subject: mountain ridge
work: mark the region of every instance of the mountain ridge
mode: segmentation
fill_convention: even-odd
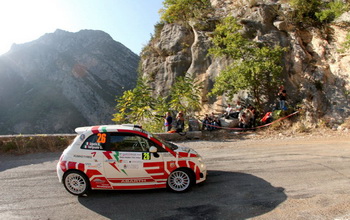
[[[0,57],[0,134],[25,133],[65,133],[74,131],[74,127],[97,124],[112,123],[111,119],[114,112],[115,97],[121,95],[123,91],[134,88],[136,82],[139,57],[119,42],[114,41],[108,34],[102,31],[84,30],[74,33],[57,29],[55,32],[46,34],[34,41],[12,46],[11,50]]]

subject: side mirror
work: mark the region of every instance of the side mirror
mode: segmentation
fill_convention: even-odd
[[[152,153],[157,153],[157,148],[155,146],[151,146],[149,149],[149,152]]]

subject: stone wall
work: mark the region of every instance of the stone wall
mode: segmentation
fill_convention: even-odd
[[[12,154],[19,155],[31,153],[54,152],[61,152],[72,142],[76,135],[72,134],[62,134],[58,135],[16,135],[0,136],[0,154]],[[177,133],[158,133],[154,135],[156,135],[164,140],[176,142],[182,141],[193,140],[214,140],[228,138],[233,137],[233,134],[228,131],[222,130],[214,132],[204,131],[197,131],[187,132],[181,135]]]

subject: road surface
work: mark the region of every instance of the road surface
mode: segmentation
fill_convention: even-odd
[[[43,153],[19,156],[0,155],[0,219],[156,219],[303,219],[307,220],[318,219],[334,219],[341,220],[350,219],[350,135],[334,136],[315,136],[259,138],[254,138],[255,134],[222,141],[192,141],[178,143],[193,148],[203,156],[208,166],[209,174],[206,182],[192,188],[190,192],[177,194],[162,189],[158,190],[134,191],[94,191],[84,197],[77,197],[69,194],[57,180],[55,169],[60,153]]]

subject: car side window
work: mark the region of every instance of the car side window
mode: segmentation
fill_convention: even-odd
[[[147,142],[146,142],[139,136],[131,134],[115,133],[110,133],[110,140],[108,144],[108,149],[112,151],[122,151],[143,152],[147,152],[149,147],[148,148]]]
[[[87,138],[84,142],[81,147],[81,149],[90,150],[104,150],[106,146],[105,147],[107,140],[107,134],[105,133],[97,133],[99,134],[94,134]]]
[[[160,152],[165,151],[164,149],[155,145],[153,142],[146,138],[135,134],[123,133],[109,133],[109,142],[107,145],[107,149],[111,151],[121,151],[142,152],[148,152],[150,147],[152,146],[156,146],[158,148]]]

